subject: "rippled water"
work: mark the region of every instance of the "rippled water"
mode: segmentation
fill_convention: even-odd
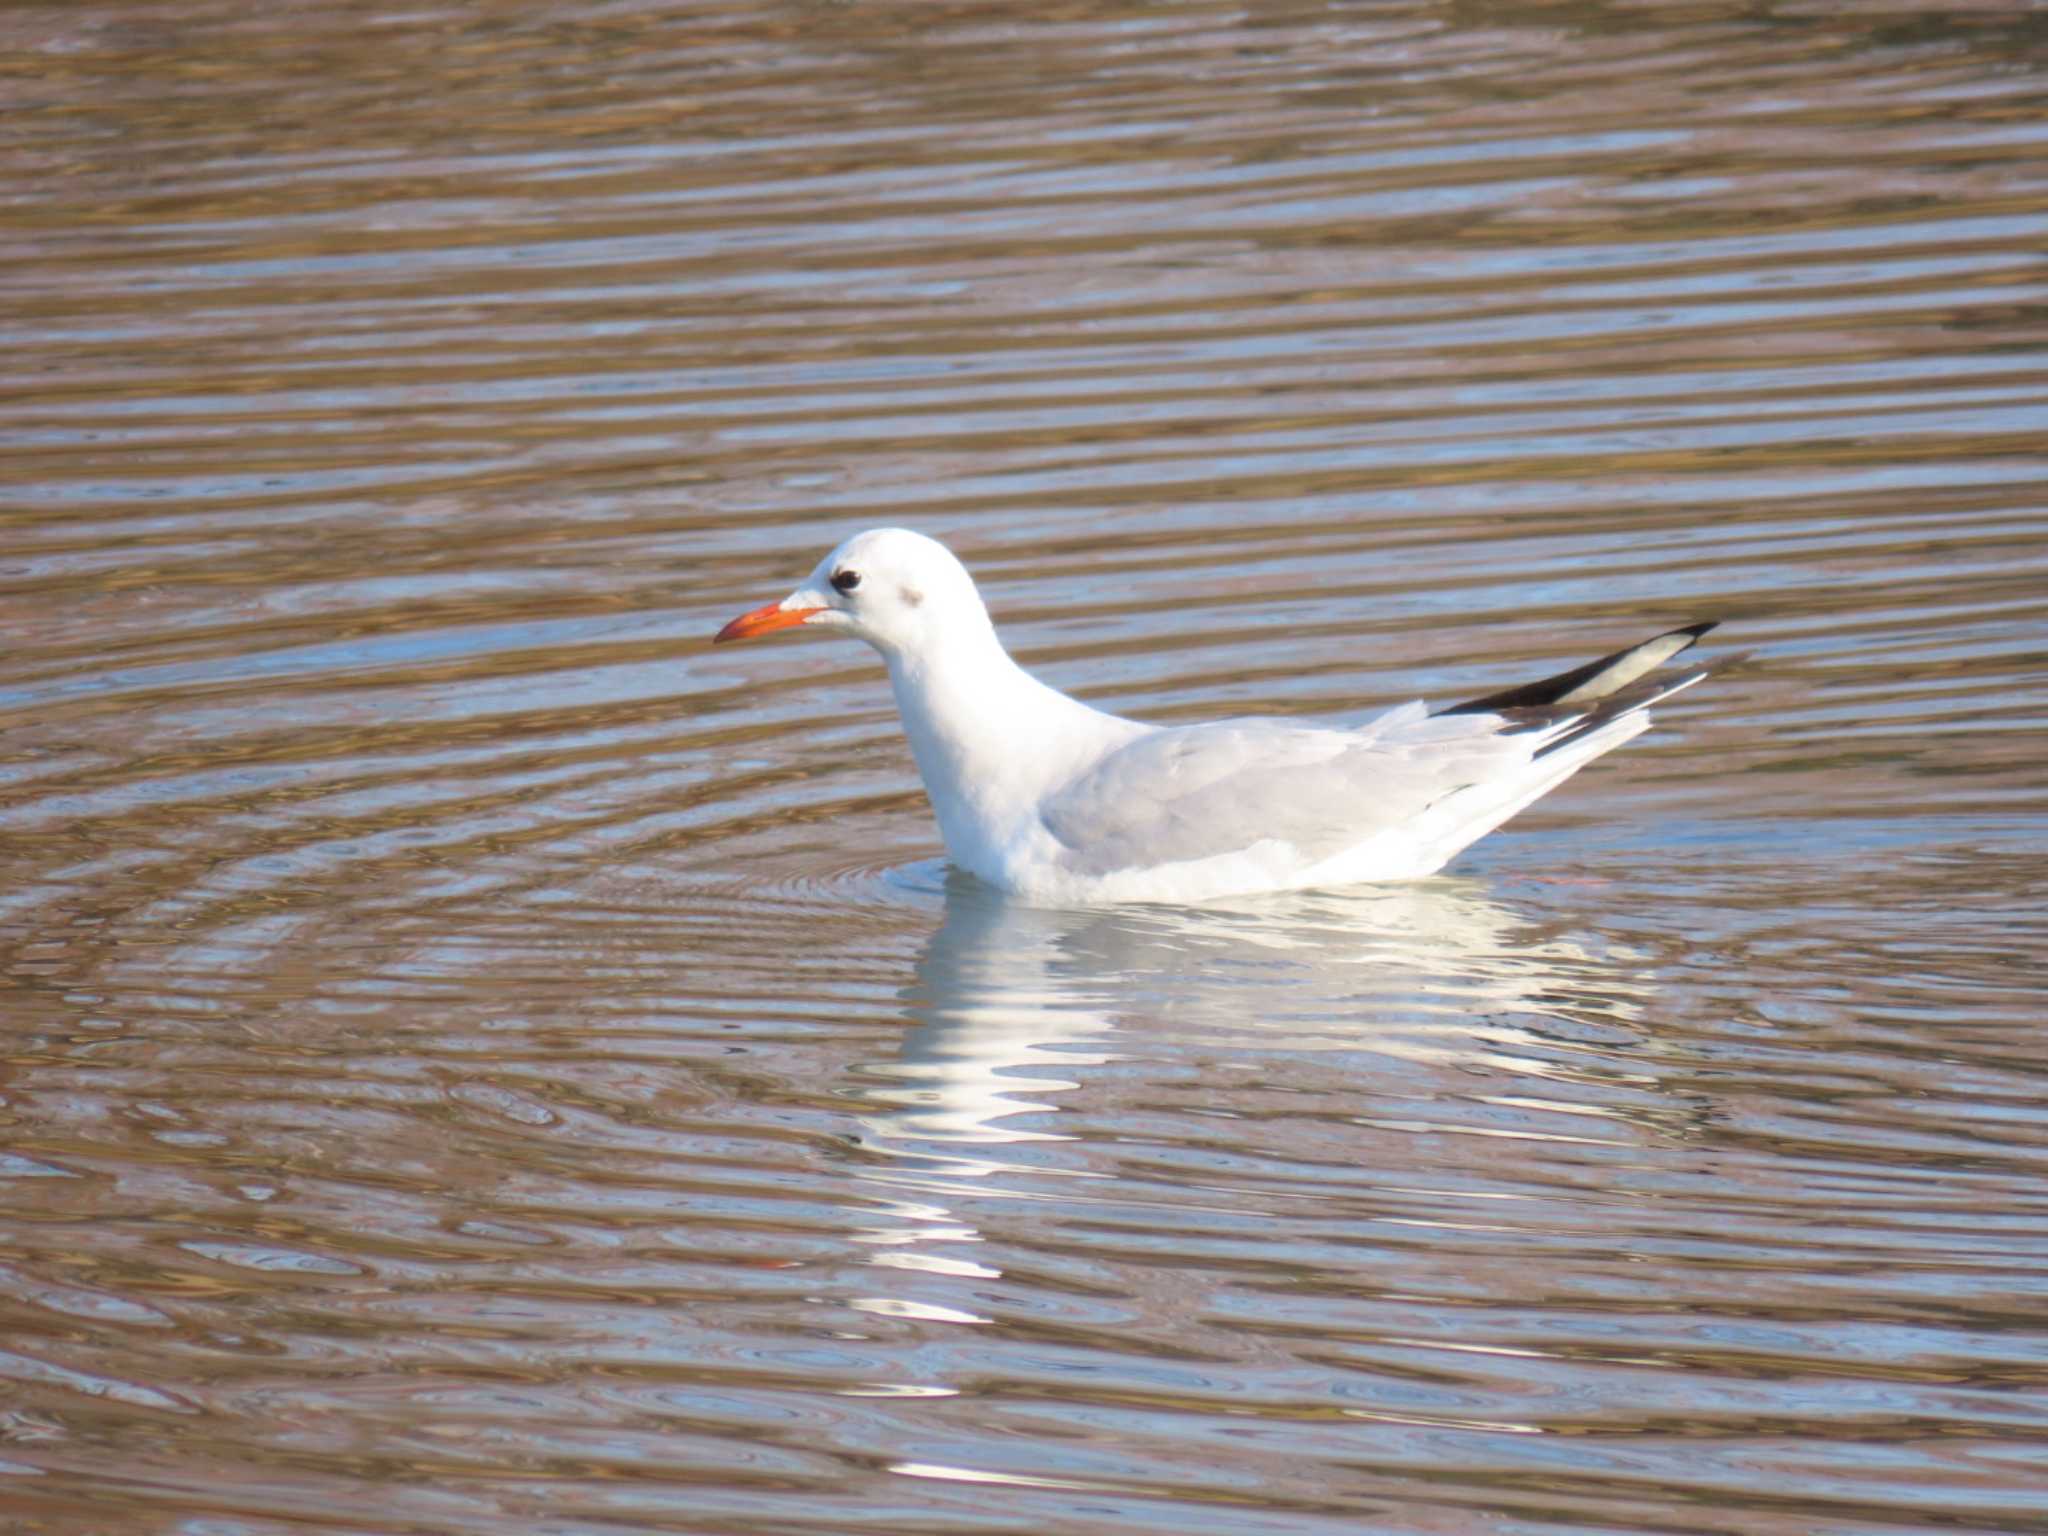
[[[0,1525],[30,1533],[521,1532],[1868,1532],[2039,1528],[2048,1490],[2048,1077],[2040,1031],[2048,872],[2048,33],[2037,8],[1809,4],[926,5],[77,4],[0,11],[0,399]],[[783,592],[833,540],[879,521],[936,532],[971,560],[1014,648],[1059,685],[1137,715],[1334,714],[1509,685],[1698,616],[1760,655],[1661,712],[1660,727],[1422,885],[1173,910],[1022,910],[947,872],[872,657],[819,638],[710,651],[720,621]]]

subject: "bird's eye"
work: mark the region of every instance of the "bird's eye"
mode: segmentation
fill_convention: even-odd
[[[840,593],[849,593],[860,585],[861,578],[858,572],[850,569],[844,569],[831,576],[831,585]]]

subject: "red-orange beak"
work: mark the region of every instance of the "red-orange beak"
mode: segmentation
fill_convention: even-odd
[[[744,640],[775,631],[802,625],[813,615],[825,610],[820,607],[783,608],[778,604],[770,604],[739,616],[724,626],[714,638],[714,643]]]

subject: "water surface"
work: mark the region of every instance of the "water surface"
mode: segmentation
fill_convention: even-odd
[[[2019,1531],[2048,1509],[2048,1073],[2040,1043],[2048,840],[2048,178],[2044,30],[2030,9],[1739,4],[973,5],[138,5],[85,1],[0,15],[0,329],[0,1397],[0,1523],[44,1536],[342,1531],[1202,1533]],[[782,593],[846,532],[886,521],[943,536],[973,564],[1012,648],[1057,685],[1148,719],[1243,711],[1330,719],[1508,685],[1701,616],[1759,657],[1674,701],[1658,727],[1424,884],[1173,909],[1029,911],[947,872],[873,658],[820,636],[711,651],[723,620]]]

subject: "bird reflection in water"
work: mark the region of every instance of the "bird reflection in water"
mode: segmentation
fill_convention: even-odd
[[[941,1175],[975,1177],[1013,1166],[1053,1171],[1027,1144],[1070,1140],[1047,1123],[1082,1072],[1190,1040],[1285,1051],[1366,1051],[1425,1069],[1487,1068],[1525,1078],[1572,1077],[1558,1062],[1557,1041],[1590,1029],[1634,1033],[1651,985],[1638,958],[1609,944],[1596,953],[1579,943],[1542,935],[1536,922],[1493,901],[1475,884],[1448,879],[1347,891],[1274,895],[1194,908],[1135,906],[1063,911],[1022,905],[956,872],[946,882],[944,918],[919,959],[915,984],[904,993],[910,1028],[893,1060],[867,1064],[860,1095],[876,1107],[862,1122],[868,1149]]]

